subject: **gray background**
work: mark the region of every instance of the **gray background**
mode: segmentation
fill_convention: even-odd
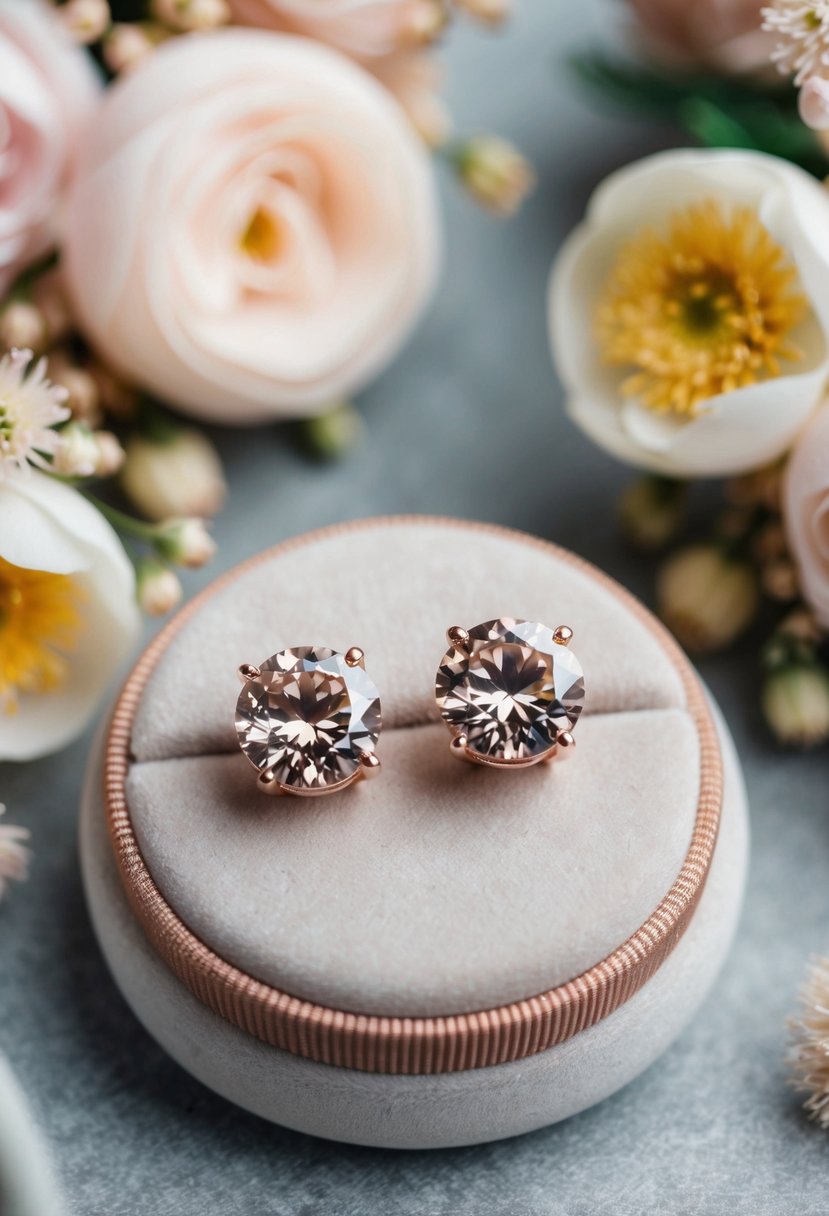
[[[809,953],[829,947],[829,818],[826,753],[804,758],[777,753],[759,718],[754,644],[701,665],[734,730],[746,771],[753,818],[753,861],[743,927],[726,972],[698,1018],[666,1056],[633,1085],[588,1113],[516,1140],[461,1150],[409,1154],[336,1146],[268,1125],[227,1105],[187,1076],[156,1047],[126,1008],[99,956],[84,907],[76,855],[76,809],[87,740],[40,764],[0,767],[0,799],[9,804],[9,819],[31,827],[37,856],[30,881],[0,911],[0,1037],[51,1144],[71,1213],[110,1216],[301,1216],[553,1214],[736,1213],[764,1216],[829,1212],[825,1137],[805,1120],[785,1082],[786,1020]],[[190,590],[259,548],[300,531],[339,519],[389,512],[434,512],[497,521],[560,540],[600,564],[648,600],[653,568],[620,549],[613,531],[613,503],[628,474],[593,449],[565,420],[549,363],[544,320],[545,279],[553,254],[597,181],[615,166],[678,140],[678,135],[591,111],[563,68],[564,55],[597,34],[590,7],[565,0],[525,0],[508,34],[494,39],[473,30],[451,40],[451,90],[460,126],[503,131],[517,140],[538,166],[539,189],[516,223],[500,225],[480,214],[446,183],[447,265],[438,299],[413,344],[362,400],[369,428],[363,447],[337,467],[316,466],[294,451],[284,432],[219,435],[233,490],[232,502],[217,523],[218,561],[191,581]]]

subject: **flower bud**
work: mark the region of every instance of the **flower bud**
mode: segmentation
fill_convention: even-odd
[[[168,35],[162,28],[148,22],[142,23],[115,23],[104,41],[102,51],[105,63],[113,74],[129,71],[138,66]]]
[[[155,534],[154,545],[160,555],[172,563],[189,568],[199,568],[211,560],[215,553],[216,547],[202,520],[197,518],[172,519],[161,524]]]
[[[96,469],[97,476],[103,478],[113,477],[122,468],[125,457],[124,449],[116,436],[109,431],[99,430],[94,433],[98,449],[98,461]]]
[[[45,325],[48,344],[52,346],[66,338],[73,326],[72,313],[59,270],[52,269],[44,272],[37,277],[32,284],[31,292],[32,300],[42,316]]]
[[[443,33],[448,21],[448,13],[445,4],[438,0],[409,0],[404,20],[406,41],[413,47],[430,45]]]
[[[174,30],[181,32],[192,32],[213,29],[230,22],[231,13],[227,0],[152,0],[151,11],[156,20]]]
[[[136,573],[137,600],[142,611],[151,616],[160,616],[169,612],[180,602],[183,593],[180,581],[175,573],[161,562],[147,558],[139,563]]]
[[[36,305],[22,300],[12,300],[0,311],[0,346],[7,351],[14,348],[31,350],[38,353],[45,347],[47,330],[44,317]]]
[[[460,178],[473,197],[487,209],[499,216],[507,216],[516,212],[535,185],[535,176],[532,166],[512,144],[496,136],[480,136],[464,142],[456,152],[455,161]]]
[[[96,381],[89,371],[72,363],[66,352],[58,351],[49,356],[49,373],[52,381],[67,390],[68,395],[66,403],[76,421],[82,422],[92,429],[98,426],[102,420],[100,405],[100,395]]]
[[[455,0],[456,5],[474,19],[488,25],[493,26],[501,24],[510,13],[512,6],[511,0]]]
[[[797,598],[799,588],[797,572],[793,563],[786,556],[767,563],[761,570],[761,581],[763,589],[770,598],[783,603],[788,603]]]
[[[324,459],[332,460],[340,457],[356,445],[363,432],[364,426],[361,414],[348,402],[344,401],[326,413],[304,420],[301,426],[306,445],[313,454]]]
[[[212,517],[222,506],[227,489],[220,460],[215,447],[202,432],[194,428],[175,428],[159,439],[136,435],[128,441],[122,479],[123,489],[137,509],[148,518],[156,521],[187,516]]]
[[[769,726],[779,741],[792,747],[809,748],[829,740],[829,673],[818,663],[783,666],[771,672],[766,679],[762,696],[763,711]]]
[[[753,621],[758,605],[758,588],[754,571],[748,563],[727,556],[716,546],[699,544],[680,551],[666,561],[658,575],[657,596],[661,615],[685,647],[698,652],[710,652],[726,647]]]
[[[111,22],[111,14],[107,0],[68,0],[56,10],[64,26],[75,41],[83,45],[89,45],[98,41],[108,29]]]
[[[59,433],[59,441],[54,460],[54,471],[61,476],[73,478],[88,478],[96,474],[100,454],[96,436],[87,426],[80,422],[69,422]]]
[[[629,485],[622,494],[618,507],[620,526],[625,537],[638,548],[647,551],[655,551],[664,547],[675,537],[683,522],[686,494],[686,487],[684,483],[652,475],[645,475]]]

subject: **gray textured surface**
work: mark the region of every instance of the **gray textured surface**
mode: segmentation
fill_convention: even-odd
[[[99,958],[84,909],[76,861],[75,818],[85,744],[35,766],[0,768],[0,797],[33,832],[37,856],[32,879],[0,913],[0,1036],[50,1140],[73,1216],[319,1216],[373,1216],[552,1216],[560,1214],[726,1213],[750,1216],[808,1216],[829,1211],[826,1139],[804,1121],[784,1082],[784,1023],[808,953],[829,946],[827,757],[782,757],[771,747],[758,717],[752,651],[743,652],[703,665],[743,755],[753,813],[753,863],[744,924],[726,974],[689,1031],[647,1075],[590,1113],[517,1140],[464,1150],[410,1154],[344,1148],[273,1128],[222,1103],[167,1060],[127,1011]],[[559,57],[586,37],[589,11],[566,0],[528,0],[504,41],[470,33],[452,51],[457,113],[466,126],[497,127],[520,140],[539,166],[540,189],[518,223],[498,227],[447,191],[448,261],[441,297],[414,344],[364,399],[370,432],[362,450],[336,469],[304,464],[277,433],[222,437],[235,497],[217,527],[221,569],[273,540],[342,517],[413,509],[498,520],[567,542],[647,597],[650,568],[618,550],[609,514],[625,472],[596,453],[562,418],[547,356],[543,307],[546,271],[558,242],[581,211],[589,188],[613,166],[656,148],[661,134],[591,114],[566,84]]]

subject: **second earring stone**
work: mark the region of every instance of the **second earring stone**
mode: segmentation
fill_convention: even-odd
[[[573,634],[567,625],[552,629],[539,623],[504,616],[466,629],[455,625],[447,631],[448,649],[437,670],[435,696],[442,715],[453,734],[452,749],[457,755],[475,762],[497,767],[529,766],[571,751],[574,744],[573,731],[584,703],[584,676],[579,662],[569,647]]]

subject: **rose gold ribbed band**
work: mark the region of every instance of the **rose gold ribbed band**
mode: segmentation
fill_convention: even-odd
[[[105,804],[116,861],[131,907],[154,949],[197,998],[229,1022],[277,1048],[330,1065],[390,1074],[429,1074],[478,1068],[518,1060],[561,1043],[609,1015],[638,991],[660,967],[685,932],[704,888],[716,843],[722,803],[723,773],[717,734],[699,681],[673,639],[629,593],[588,563],[546,542],[505,528],[428,517],[390,517],[331,527],[286,542],[226,573],[180,611],[140,657],[115,706],[106,748],[104,775]],[[165,900],[148,871],[135,838],[125,791],[133,719],[148,679],[171,640],[212,594],[231,583],[242,571],[297,547],[358,528],[391,527],[415,523],[483,530],[553,555],[583,570],[615,594],[656,637],[678,672],[700,740],[700,784],[695,823],[688,851],[676,880],[644,923],[602,961],[562,985],[519,1002],[467,1014],[442,1017],[407,1018],[354,1014],[301,1000],[257,980],[222,959],[192,933]]]

